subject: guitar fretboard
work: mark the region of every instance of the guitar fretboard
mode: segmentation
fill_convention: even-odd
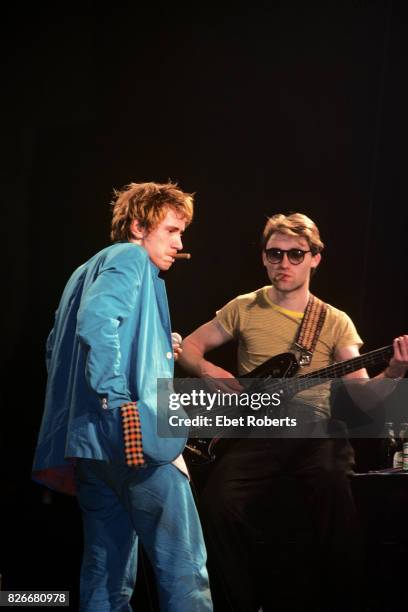
[[[327,367],[302,375],[293,378],[287,379],[285,386],[292,394],[309,388],[320,383],[320,379],[331,379],[343,376],[347,374],[368,366],[374,366],[387,360],[393,354],[393,346],[390,345],[365,354],[340,362],[335,363]]]

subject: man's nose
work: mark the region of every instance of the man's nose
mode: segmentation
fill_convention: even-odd
[[[282,259],[280,263],[281,266],[285,266],[286,267],[291,264],[290,263],[287,253],[283,253],[283,255]]]
[[[183,245],[182,241],[181,236],[175,236],[174,239],[173,243],[173,247],[179,249],[180,251],[183,247]]]

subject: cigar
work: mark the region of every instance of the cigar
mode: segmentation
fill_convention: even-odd
[[[184,259],[188,260],[191,259],[191,254],[189,253],[178,253],[174,255],[173,254],[174,259]]]

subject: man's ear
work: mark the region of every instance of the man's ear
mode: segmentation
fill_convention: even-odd
[[[321,255],[322,254],[318,253],[317,254],[313,256],[313,263],[312,268],[316,269],[320,263],[321,259]]]
[[[138,241],[142,240],[145,236],[145,231],[141,226],[138,220],[136,219],[135,219],[131,222],[130,227],[130,231],[134,240],[138,240]]]

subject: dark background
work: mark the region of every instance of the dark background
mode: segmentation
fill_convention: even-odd
[[[30,466],[41,415],[45,378],[43,346],[64,284],[74,268],[108,243],[112,190],[129,182],[176,180],[184,190],[196,192],[196,216],[185,236],[185,249],[193,254],[191,262],[178,262],[166,276],[173,328],[184,335],[213,316],[215,310],[236,295],[267,283],[258,252],[259,236],[267,217],[277,212],[303,211],[318,224],[327,249],[312,288],[318,296],[350,314],[368,350],[390,343],[394,336],[407,332],[407,260],[406,145],[407,3],[400,1],[287,2],[229,3],[218,7],[123,3],[105,9],[97,3],[23,9],[17,2],[3,9],[0,37],[2,48],[2,264],[7,280],[2,293],[3,314],[1,460],[4,544],[0,569],[5,589],[75,588],[80,556],[79,519],[74,500],[60,496],[44,497],[42,490],[30,481]],[[214,358],[233,369],[233,350],[226,348]]]

